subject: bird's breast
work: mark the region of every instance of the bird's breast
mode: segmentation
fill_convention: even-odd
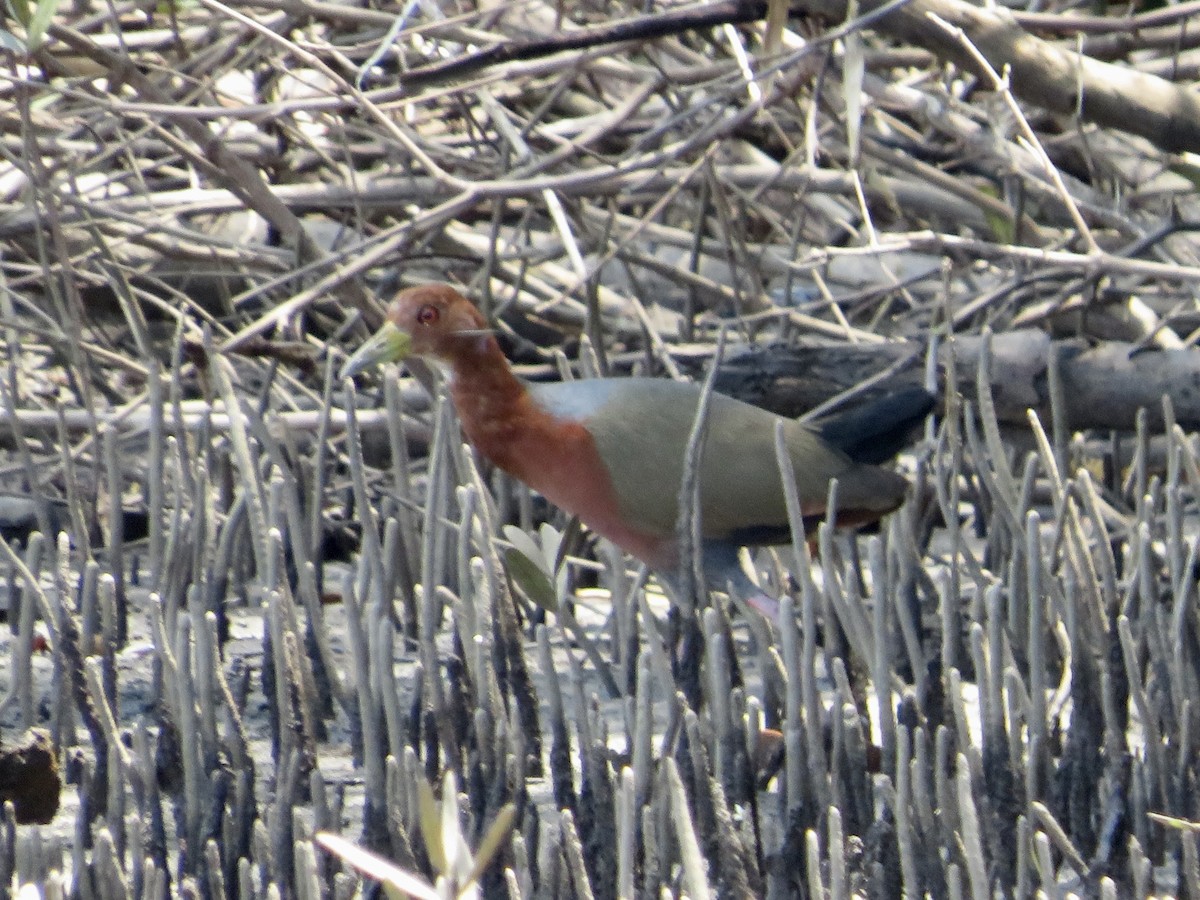
[[[673,558],[673,535],[654,533],[638,527],[624,516],[611,472],[585,423],[556,417],[529,397],[520,409],[507,411],[504,417],[490,425],[478,422],[469,428],[464,422],[468,439],[486,458],[567,512],[576,516],[591,529],[652,566],[668,565]]]

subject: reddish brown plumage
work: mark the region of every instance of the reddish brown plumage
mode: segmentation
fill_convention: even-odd
[[[468,441],[487,459],[568,512],[579,515],[594,531],[654,566],[674,563],[669,540],[629,526],[624,519],[609,473],[588,430],[581,423],[554,417],[536,403],[524,384],[515,376],[479,310],[446,285],[428,285],[401,291],[388,308],[388,318],[394,325],[412,335],[412,354],[436,359],[450,371],[450,393]]]

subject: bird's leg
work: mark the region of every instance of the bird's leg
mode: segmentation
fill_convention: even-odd
[[[703,543],[703,561],[705,576],[710,588],[729,592],[732,597],[743,602],[773,624],[778,624],[780,609],[778,599],[767,594],[748,577],[742,566],[738,548],[724,541],[709,540]]]
[[[668,629],[667,646],[675,648],[671,656],[672,673],[688,704],[694,710],[702,709],[702,695],[700,663],[704,656],[705,642],[703,631],[694,612],[689,615],[680,606],[673,604],[668,614]]]

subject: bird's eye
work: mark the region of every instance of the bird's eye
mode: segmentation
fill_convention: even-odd
[[[431,326],[438,322],[440,315],[440,311],[435,307],[431,305],[425,305],[420,308],[416,317],[418,324],[425,326]]]

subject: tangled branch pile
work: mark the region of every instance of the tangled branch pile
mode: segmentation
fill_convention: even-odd
[[[1059,8],[1012,12],[946,0],[879,3],[794,2],[790,13],[746,0],[668,8],[511,3],[393,8],[291,0],[73,6],[45,29],[7,22],[0,143],[0,318],[8,353],[0,384],[5,500],[0,505],[12,666],[0,681],[4,752],[24,727],[48,727],[0,776],[0,895],[29,883],[51,896],[348,897],[359,883],[312,841],[317,829],[337,832],[396,862],[415,889],[517,896],[988,896],[1200,894],[1196,796],[1200,634],[1196,605],[1199,461],[1180,424],[1194,425],[1191,381],[1137,419],[1102,402],[1077,412],[1067,357],[1096,344],[1121,365],[1151,358],[1177,373],[1195,370],[1197,103],[1178,83],[1195,78],[1194,4],[1094,17]],[[331,373],[379,317],[378,294],[427,279],[456,281],[481,304],[531,378],[568,367],[677,376],[702,370],[719,328],[778,355],[796,343],[864,362],[829,366],[806,386],[823,402],[896,377],[938,382],[943,412],[908,461],[914,498],[876,537],[836,537],[755,560],[763,577],[788,596],[781,634],[712,607],[698,623],[702,653],[679,654],[680,624],[604,545],[570,568],[580,599],[547,614],[509,572],[504,522],[532,533],[546,512],[463,450],[450,417],[407,378],[357,397]],[[1084,425],[1127,429],[1124,437],[1070,432]],[[51,746],[70,785],[60,806]]]

